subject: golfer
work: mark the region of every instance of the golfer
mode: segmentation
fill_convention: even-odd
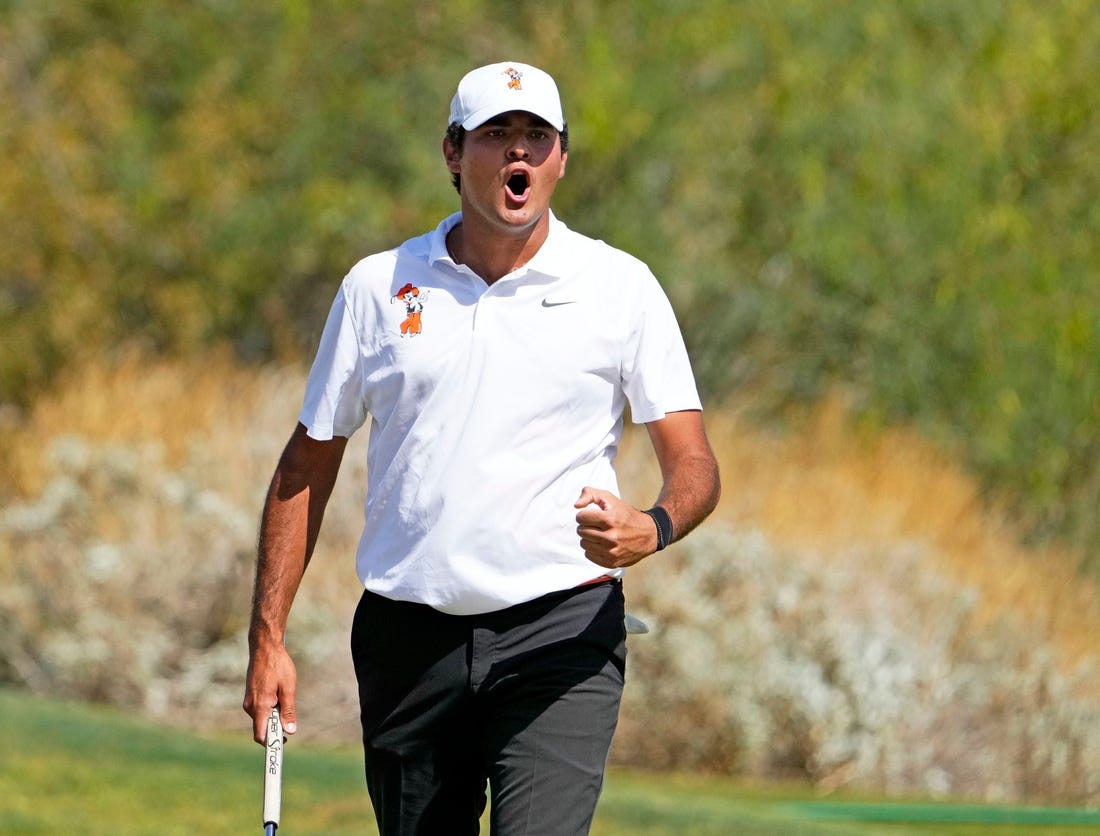
[[[551,198],[567,167],[568,134],[556,83],[547,73],[516,61],[475,68],[458,85],[441,151],[460,198],[460,210],[433,231],[356,263],[337,291],[310,375],[298,424],[277,465],[262,516],[244,706],[259,742],[272,706],[279,704],[288,733],[296,731],[295,669],[283,642],[289,609],[312,552],[349,435],[370,420],[364,528],[356,557],[363,589],[350,640],[359,687],[367,784],[381,834],[476,834],[489,789],[491,830],[496,835],[588,833],[597,801],[625,681],[623,570],[687,534],[716,506],[720,486],[689,361],[671,306],[651,271],[634,257],[568,229],[550,210]],[[653,507],[641,511],[620,499],[614,463],[628,403],[632,420],[646,425],[664,481]]]

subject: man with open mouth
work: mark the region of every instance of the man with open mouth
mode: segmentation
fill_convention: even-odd
[[[568,134],[556,82],[542,70],[516,61],[475,68],[462,79],[452,101],[442,156],[460,197],[460,211],[442,221],[435,230],[356,263],[338,288],[310,374],[299,421],[276,468],[262,516],[244,709],[252,716],[257,741],[273,706],[279,705],[287,733],[296,732],[295,670],[283,642],[288,612],[312,551],[349,436],[369,420],[365,524],[355,559],[362,592],[352,628],[352,654],[359,685],[366,779],[381,834],[476,834],[489,796],[492,834],[588,833],[618,716],[626,666],[623,579],[626,569],[686,535],[714,509],[721,488],[687,352],[671,305],[652,272],[637,258],[571,230],[553,215],[549,204],[568,162]],[[639,509],[621,499],[614,464],[628,404],[632,420],[648,430],[664,481],[652,508]]]

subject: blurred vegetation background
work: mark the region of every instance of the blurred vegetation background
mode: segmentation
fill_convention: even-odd
[[[256,522],[266,482],[299,406],[304,375],[337,283],[355,260],[430,228],[459,206],[439,151],[453,85],[468,68],[494,60],[530,60],[557,76],[570,122],[571,163],[554,199],[559,217],[648,261],[673,298],[693,356],[728,491],[707,527],[629,576],[630,605],[657,628],[636,644],[614,756],[617,764],[810,779],[819,787],[1096,804],[1100,791],[1100,330],[1100,4],[1089,2],[741,2],[460,0],[412,4],[366,0],[146,0],[0,0],[0,473],[0,683],[36,694],[114,703],[151,716],[238,728]],[[360,533],[365,438],[357,435],[327,515],[318,553],[291,616],[302,698],[316,738],[354,740],[357,695],[345,642],[357,587],[347,559]],[[648,502],[660,481],[643,433],[627,431],[618,465],[629,501]]]
[[[716,404],[750,391],[768,419],[839,389],[868,425],[911,424],[978,473],[991,497],[1008,503],[1037,541],[1054,536],[1073,545],[1100,571],[1100,85],[1100,4],[1067,0],[1033,4],[986,1],[755,3],[724,0],[576,0],[554,4],[476,0],[409,4],[371,0],[228,2],[3,0],[0,17],[0,397],[11,415],[28,406],[68,365],[136,344],[154,355],[196,356],[227,343],[244,362],[309,357],[338,279],[357,258],[425,230],[457,206],[438,148],[454,83],[471,66],[508,57],[535,62],[557,75],[571,128],[570,172],[558,192],[556,211],[572,227],[629,250],[651,263],[677,306],[707,399]]]

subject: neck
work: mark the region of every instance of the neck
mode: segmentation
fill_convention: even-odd
[[[483,229],[474,221],[463,220],[448,232],[446,242],[449,253],[456,263],[465,265],[490,285],[504,276],[522,267],[531,260],[547,239],[549,231],[549,214],[543,216],[531,227],[512,235],[504,235],[495,229]]]

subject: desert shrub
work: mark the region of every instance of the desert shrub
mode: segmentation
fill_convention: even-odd
[[[156,448],[133,449],[119,444],[97,445],[77,436],[53,438],[46,449],[51,476],[39,497],[7,507],[0,516],[5,577],[0,597],[5,624],[1,641],[12,678],[36,691],[68,697],[106,701],[156,711],[182,698],[220,701],[215,691],[229,678],[238,691],[240,636],[250,590],[254,525],[252,515],[228,498],[208,489],[193,472],[163,468]]]
[[[240,709],[247,655],[247,629],[259,513],[268,479],[294,420],[302,379],[301,371],[277,367],[244,376],[212,358],[203,368],[127,360],[111,370],[90,366],[72,377],[60,396],[40,402],[34,421],[8,438],[19,454],[7,453],[23,483],[10,492],[0,514],[0,682],[44,694],[125,705],[153,716],[186,715],[206,725],[239,726],[247,721]],[[344,562],[307,575],[288,629],[306,694],[325,694],[314,702],[317,727],[332,727],[356,694],[348,681],[347,625],[357,593],[351,554],[361,516],[348,496],[323,533],[322,551],[343,553]],[[346,493],[363,468],[351,453],[336,491]]]
[[[47,480],[39,495],[7,506],[0,514],[0,681],[46,695],[129,706],[152,717],[187,716],[205,725],[232,726],[246,722],[240,708],[247,657],[247,623],[254,565],[256,526],[264,482],[258,476],[252,496],[238,497],[212,489],[206,473],[213,464],[200,454],[179,468],[167,467],[156,446],[98,442],[76,435],[54,438],[45,448]],[[346,708],[354,699],[346,650],[350,609],[356,595],[350,558],[343,571],[322,571],[303,585],[289,631],[305,694],[325,694],[314,702],[316,727],[331,729],[355,714]],[[338,520],[326,540],[340,539],[343,529]],[[279,447],[274,443],[267,459],[273,465]],[[345,607],[331,606],[331,598],[343,599]]]
[[[963,795],[994,800],[1052,798],[1094,803],[1100,793],[1100,706],[1096,668],[1087,662],[1068,674],[1057,664],[1056,653],[1007,613],[993,623],[980,624],[973,618],[980,593],[939,575],[927,565],[926,545],[902,542],[889,549],[833,555],[824,564],[820,555],[778,551],[763,533],[713,525],[678,546],[674,557],[645,564],[631,580],[630,603],[656,629],[631,641],[629,680],[615,755],[622,762],[662,768],[707,769],[781,777],[808,778],[827,788],[849,784],[889,791]]]

